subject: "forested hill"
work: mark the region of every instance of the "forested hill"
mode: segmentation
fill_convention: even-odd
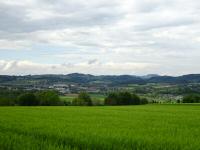
[[[89,84],[107,84],[114,85],[133,84],[137,84],[156,83],[166,83],[175,84],[196,83],[200,83],[200,74],[192,74],[175,77],[171,76],[148,75],[144,76],[120,75],[119,76],[115,75],[104,75],[96,76],[88,74],[84,74],[74,73],[73,74],[61,75],[36,75],[18,76],[14,76],[0,75],[0,84],[9,84],[13,83],[14,84],[35,83],[44,83],[48,84],[59,83],[68,83]]]

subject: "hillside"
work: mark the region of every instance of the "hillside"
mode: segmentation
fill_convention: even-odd
[[[13,76],[1,75],[0,78],[0,84],[43,84],[43,83],[47,84],[60,83],[66,83],[87,84],[101,84],[114,85],[133,84],[137,84],[156,83],[160,83],[177,84],[198,83],[200,83],[200,74],[192,74],[175,77],[171,76],[167,76],[151,75],[143,76],[123,75],[118,75],[120,76],[112,75],[104,75],[96,76],[88,74],[84,74],[74,73],[73,74],[61,75],[37,75],[17,76]]]

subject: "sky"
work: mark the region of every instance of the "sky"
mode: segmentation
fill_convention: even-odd
[[[200,73],[200,0],[99,0],[9,0],[0,0],[0,75],[7,75],[47,74],[55,74],[82,73],[98,75],[119,75],[123,74],[138,75],[154,74],[178,76],[179,75]]]

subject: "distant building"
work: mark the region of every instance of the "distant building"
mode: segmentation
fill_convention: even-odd
[[[59,92],[63,94],[71,93],[70,92],[69,85],[67,84],[55,84],[51,86],[48,87],[51,89],[57,90]]]

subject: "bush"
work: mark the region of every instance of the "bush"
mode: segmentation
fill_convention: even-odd
[[[0,88],[0,106],[11,106],[18,105],[18,104],[17,100],[18,96],[24,93],[24,91],[18,90],[11,90],[4,88]]]
[[[141,98],[140,100],[140,104],[148,104],[148,100],[145,98]]]
[[[21,94],[18,98],[18,104],[22,106],[35,106],[39,104],[39,102],[35,95],[32,93],[24,93],[26,94]]]
[[[200,95],[198,94],[190,94],[185,96],[184,95],[182,102],[185,103],[200,103]]]
[[[61,101],[58,95],[55,91],[41,91],[37,92],[33,91],[28,93],[24,91],[18,90],[12,90],[4,89],[0,89],[0,106],[12,106],[16,105],[27,106],[34,106],[38,105],[49,106],[53,106],[64,105],[64,102]]]
[[[118,93],[110,93],[105,99],[105,105],[134,105],[145,104],[149,102],[145,99],[140,99],[139,96],[135,95],[137,94],[132,94],[128,92],[120,92]]]
[[[132,97],[131,101],[132,103],[130,104],[137,105],[142,104],[141,101],[140,97],[138,95],[134,94],[132,94]]]
[[[91,98],[89,94],[85,92],[81,92],[78,96],[77,98],[73,99],[72,103],[73,105],[82,106],[92,106],[92,102]]]
[[[110,93],[105,99],[105,103],[104,101],[105,105],[118,105],[118,97],[117,93]]]
[[[60,99],[58,95],[55,91],[43,91],[39,92],[36,94],[38,101],[39,99],[40,105],[45,106],[55,106],[64,105],[64,104]]]
[[[119,105],[130,105],[134,103],[133,98],[132,100],[132,95],[128,92],[121,92],[118,94],[117,103]]]
[[[103,101],[99,99],[94,98],[93,100],[92,98],[92,105],[95,106],[103,106],[104,105],[104,101]]]
[[[12,106],[16,105],[16,99],[14,99],[7,97],[0,97],[0,106]]]

